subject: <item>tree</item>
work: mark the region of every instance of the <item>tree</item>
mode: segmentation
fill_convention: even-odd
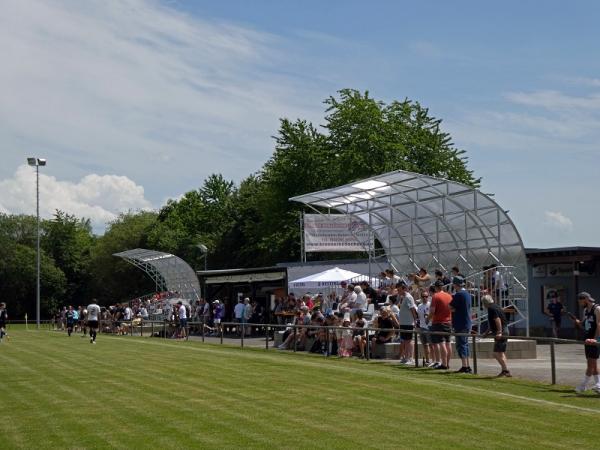
[[[94,237],[89,219],[78,219],[73,215],[57,210],[52,220],[43,222],[43,238],[41,244],[46,254],[52,258],[57,266],[61,268],[66,277],[67,282],[63,303],[76,305],[86,302],[89,295],[87,291],[89,284],[89,267],[91,255],[91,250],[94,244]]]
[[[161,209],[156,224],[149,234],[149,241],[152,248],[175,254],[197,268],[202,266],[201,262],[202,256],[197,247],[199,243],[206,245],[210,254],[211,267],[215,268],[227,263],[229,256],[222,251],[214,252],[218,248],[227,247],[226,243],[221,242],[224,234],[231,228],[234,221],[233,199],[236,192],[234,182],[225,180],[221,174],[211,174],[199,189],[188,192],[178,201],[169,201],[167,205]]]
[[[3,256],[0,260],[0,296],[6,303],[14,318],[21,320],[26,312],[30,318],[35,317],[36,305],[36,280],[37,276],[36,257],[36,249],[17,243],[10,243],[3,247]],[[49,316],[49,312],[57,306],[64,295],[66,280],[64,273],[55,265],[53,260],[41,252],[40,267],[40,312],[42,318]]]
[[[441,131],[441,120],[431,117],[427,109],[410,100],[394,101],[387,105],[370,97],[368,92],[346,89],[339,92],[339,97],[331,97],[325,100],[326,114],[322,132],[305,120],[281,120],[279,132],[275,137],[275,152],[255,177],[259,184],[253,187],[252,211],[246,208],[244,217],[240,218],[244,223],[235,227],[241,231],[239,246],[243,255],[255,254],[255,259],[251,261],[245,258],[239,262],[245,265],[264,265],[299,257],[298,218],[302,205],[288,202],[290,197],[313,191],[325,189],[390,171],[401,169],[454,180],[476,187],[479,181],[467,167],[467,159],[463,150],[454,148],[449,134]]]
[[[157,213],[143,211],[135,213],[131,212],[122,214],[110,224],[104,235],[98,238],[91,255],[90,265],[91,287],[91,294],[103,304],[124,301],[154,291],[155,287],[151,280],[141,271],[112,254],[132,249],[148,247],[148,234],[156,222]]]

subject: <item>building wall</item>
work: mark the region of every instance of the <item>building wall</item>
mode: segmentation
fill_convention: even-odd
[[[577,301],[577,293],[584,291],[589,292],[595,299],[600,300],[600,277],[596,268],[592,273],[581,273],[577,275],[577,264],[572,262],[538,263],[531,261],[528,265],[528,273],[530,334],[534,336],[551,336],[551,321],[543,312],[542,302],[547,302],[550,291],[558,292],[565,309],[579,318],[582,314]],[[577,334],[573,322],[565,315],[562,321],[560,338],[576,338]]]

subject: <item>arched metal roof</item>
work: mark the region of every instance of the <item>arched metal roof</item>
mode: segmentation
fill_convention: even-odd
[[[312,207],[322,214],[324,212],[316,207],[332,209],[352,216],[368,224],[383,248],[391,265],[399,272],[409,273],[420,267],[433,268],[441,267],[448,270],[456,264],[465,273],[474,273],[493,263],[515,267],[515,273],[522,283],[526,283],[526,259],[521,237],[507,213],[489,196],[469,186],[456,182],[425,175],[399,170],[341,186],[294,197],[290,199]]]
[[[113,255],[121,258],[142,270],[155,281],[157,287],[157,291],[177,291],[182,298],[193,300],[198,299],[201,293],[198,279],[193,269],[182,259],[174,255],[162,252],[138,248],[114,254]]]

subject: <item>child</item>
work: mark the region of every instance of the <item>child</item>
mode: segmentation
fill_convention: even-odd
[[[348,357],[352,356],[353,346],[353,332],[350,326],[351,321],[350,318],[350,314],[346,313],[344,316],[342,326],[345,329],[337,330],[338,334],[339,333],[338,337],[339,347],[338,352],[340,357]]]

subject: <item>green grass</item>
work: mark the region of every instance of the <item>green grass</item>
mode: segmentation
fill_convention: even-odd
[[[595,424],[600,416],[600,397],[572,395],[571,388],[551,386],[521,380],[491,379],[404,368],[380,363],[253,349],[135,337],[99,336],[97,345],[92,346],[87,339],[48,331],[27,331],[13,327],[10,341],[0,344],[0,448],[10,448],[420,448],[594,448],[598,441]]]

